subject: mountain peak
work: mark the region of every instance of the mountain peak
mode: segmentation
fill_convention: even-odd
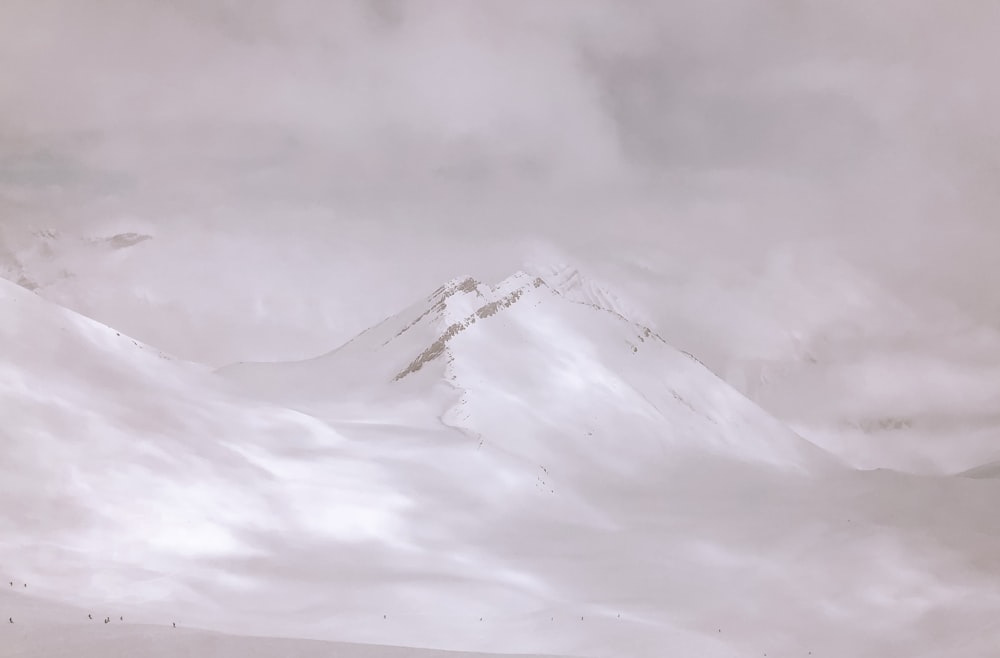
[[[556,263],[534,263],[526,264],[524,269],[531,276],[539,278],[562,297],[568,300],[612,313],[635,323],[648,325],[652,323],[638,305],[629,301],[609,286],[589,273],[585,273],[579,268],[566,262]]]
[[[430,309],[404,328],[397,337],[433,312],[448,323],[441,334],[402,370],[393,379],[397,381],[422,369],[425,364],[441,356],[450,340],[479,321],[490,317],[518,302],[526,292],[542,287],[545,282],[524,272],[517,272],[495,285],[485,285],[470,277],[455,279],[438,289],[431,298],[434,302]]]

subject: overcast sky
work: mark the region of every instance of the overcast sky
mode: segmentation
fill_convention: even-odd
[[[0,8],[0,193],[5,225],[38,222],[54,226],[146,226],[149,230],[292,231],[326,240],[331,258],[365,253],[434,279],[482,260],[473,252],[540,239],[597,259],[628,253],[647,259],[688,257],[695,263],[758,256],[792,240],[835,244],[901,286],[945,294],[994,321],[1000,315],[995,248],[1000,242],[996,177],[1000,161],[1000,79],[995,74],[1000,6],[990,2],[757,0],[633,1],[286,0],[93,0],[7,0]]]

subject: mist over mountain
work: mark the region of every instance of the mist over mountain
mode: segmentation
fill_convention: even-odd
[[[660,2],[453,0],[170,0],[9,0],[0,6],[0,583],[0,655],[418,656],[519,654],[577,656],[994,656],[998,640],[996,478],[1000,461],[1000,290],[997,279],[998,7],[946,2]]]

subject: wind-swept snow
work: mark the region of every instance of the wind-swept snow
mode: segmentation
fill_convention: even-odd
[[[1000,569],[1000,520],[992,507],[1000,482],[992,479],[915,477],[887,472],[851,472],[777,422],[700,365],[618,310],[578,303],[535,276],[516,275],[493,287],[461,277],[332,353],[302,363],[234,365],[218,377],[0,280],[0,393],[3,483],[0,489],[0,582],[30,585],[0,594],[9,642],[21,655],[104,652],[217,655],[369,655],[358,649],[204,635],[187,629],[457,650],[596,656],[848,655],[857,657],[987,655],[1000,639],[1000,599],[991,583]],[[89,626],[85,611],[145,627]]]
[[[8,613],[7,618],[15,620],[0,626],[0,654],[6,658],[107,658],[111,656],[142,656],[146,658],[176,658],[192,656],[199,658],[501,658],[501,654],[450,652],[427,649],[280,638],[237,636],[167,624],[138,623],[130,617],[110,613],[88,613],[86,609],[56,604],[19,592],[12,593],[0,590],[0,614],[16,610],[16,619]],[[545,658],[520,653],[518,658]]]

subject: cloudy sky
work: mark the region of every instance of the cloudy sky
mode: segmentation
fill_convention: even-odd
[[[995,291],[995,245],[1000,244],[996,174],[1000,165],[1000,85],[993,72],[1000,7],[988,2],[791,0],[464,2],[452,0],[289,1],[233,0],[7,0],[0,9],[0,205],[5,227],[41,225],[79,231],[141,230],[203,249],[178,262],[193,282],[236,270],[256,287],[322,286],[340,300],[344,336],[453,276],[470,271],[493,277],[552,249],[594,265],[632,263],[661,278],[683,270],[696,278],[735,261],[761,264],[790,245],[821,244],[861,264],[901,294],[946,297],[981,319],[1000,319],[1000,293]]]

